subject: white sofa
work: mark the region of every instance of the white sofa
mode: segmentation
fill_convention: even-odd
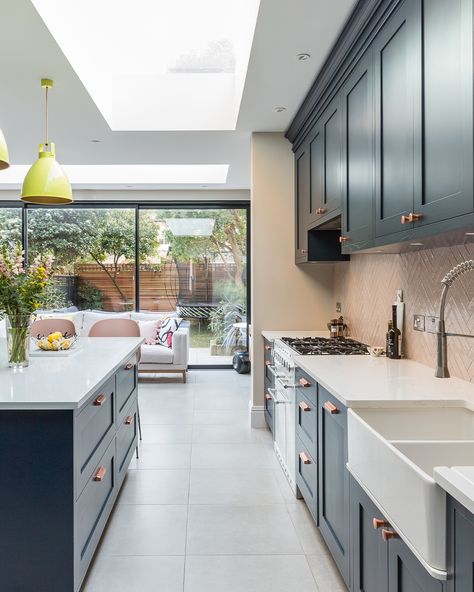
[[[138,370],[139,374],[176,373],[180,373],[185,383],[189,357],[189,327],[184,322],[174,334],[171,348],[160,345],[141,345],[141,357]],[[38,318],[67,318],[73,321],[76,328],[77,336],[87,336],[93,324],[106,318],[129,318],[136,321],[151,321],[158,320],[164,316],[176,316],[176,313],[145,313],[135,312],[113,313],[87,310],[83,311],[60,313],[43,311],[38,314]],[[0,325],[0,337],[5,335],[4,319]]]

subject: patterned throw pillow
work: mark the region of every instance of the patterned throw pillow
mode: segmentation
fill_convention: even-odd
[[[158,343],[169,348],[173,347],[172,346],[172,341],[174,332],[177,331],[183,320],[183,318],[171,317],[161,319],[161,325],[158,336]]]
[[[145,344],[150,345],[154,345],[158,344],[157,338],[158,338],[161,322],[160,320],[153,320],[151,321],[136,321],[139,327],[141,337],[145,337]]]

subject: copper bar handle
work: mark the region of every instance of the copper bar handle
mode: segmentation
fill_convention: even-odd
[[[264,349],[267,351],[271,351],[272,350],[272,346],[268,345],[265,345]]]
[[[307,380],[304,378],[300,378],[299,381],[300,386],[306,388],[311,386],[311,383]]]
[[[422,214],[416,213],[411,212],[408,216],[404,215],[401,216],[401,223],[403,224],[415,222],[421,220],[422,216]]]
[[[268,366],[270,366],[272,364],[271,361],[265,361],[265,365]]]
[[[103,481],[107,471],[106,467],[103,465],[101,465],[97,471],[93,478],[94,481],[99,482]]]
[[[305,412],[307,412],[311,410],[311,408],[306,402],[302,401],[299,403],[299,407]]]
[[[341,244],[346,242],[349,241],[349,237],[345,236],[340,236],[339,239],[339,241]]]
[[[391,530],[384,528],[383,528],[381,532],[382,532],[382,539],[386,542],[387,542],[391,539],[396,538],[398,537],[397,533],[392,530]]]
[[[311,462],[307,455],[303,452],[301,452],[300,451],[299,456],[303,464],[311,464]]]
[[[268,401],[272,399],[272,396],[268,393],[265,394],[265,399]]]
[[[308,253],[307,249],[301,249],[301,253],[303,254],[307,254]]]
[[[372,524],[374,529],[378,529],[385,526],[388,526],[388,524],[385,520],[376,518],[373,518]]]
[[[101,406],[105,403],[106,399],[106,396],[103,394],[101,394],[94,400],[93,405],[96,406]]]
[[[410,216],[404,215],[402,215],[400,220],[401,224],[406,224],[410,222]]]
[[[127,416],[124,423],[126,424],[124,425],[131,425],[133,422],[133,416]]]
[[[133,367],[134,366],[133,363],[130,362],[126,364],[125,369],[126,370],[131,370]]]
[[[339,409],[331,402],[330,401],[326,401],[324,404],[325,409],[332,415],[332,414],[336,414],[339,413]]]

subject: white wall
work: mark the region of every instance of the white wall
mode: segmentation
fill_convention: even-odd
[[[324,330],[333,310],[333,264],[321,264],[299,267],[294,264],[294,176],[293,155],[290,144],[281,133],[254,133],[252,137],[251,160],[251,235],[252,253],[251,257],[252,293],[251,313],[252,325],[252,425],[263,428],[264,364],[262,330]]]

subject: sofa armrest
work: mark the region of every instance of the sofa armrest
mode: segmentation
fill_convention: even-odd
[[[188,365],[189,351],[189,330],[186,328],[179,328],[173,335],[172,345],[173,355],[173,363],[177,365]]]

